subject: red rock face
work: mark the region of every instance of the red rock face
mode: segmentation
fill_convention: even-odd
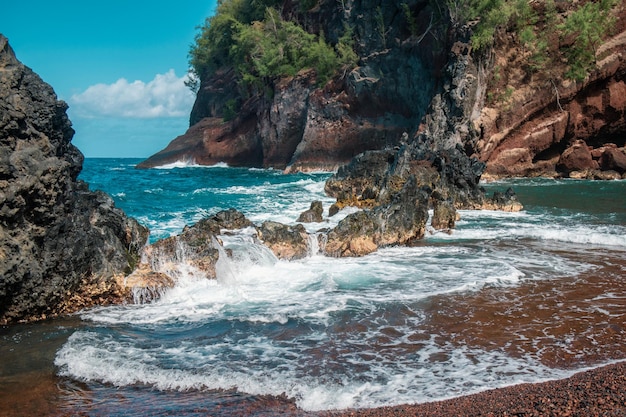
[[[606,43],[605,58],[598,62],[597,70],[584,82],[556,81],[542,83],[537,80],[534,84],[519,87],[507,107],[498,109],[485,109],[475,123],[481,132],[476,148],[476,156],[486,163],[486,176],[499,177],[547,175],[554,176],[583,172],[591,173],[598,170],[611,170],[623,175],[622,160],[626,143],[626,61],[622,54],[626,38],[626,31]],[[610,153],[604,152],[607,143],[613,143],[613,149]]]
[[[591,151],[585,142],[581,140],[578,140],[570,147],[565,150],[562,154],[557,165],[558,168],[568,172],[589,170],[600,168],[597,162],[593,160]]]

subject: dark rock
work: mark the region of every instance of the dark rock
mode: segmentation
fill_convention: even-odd
[[[340,204],[361,207],[372,207],[378,205],[379,196],[384,185],[391,165],[395,160],[396,155],[396,151],[392,150],[382,150],[380,151],[368,151],[358,155],[350,161],[350,163],[341,167],[332,177],[328,179],[325,185],[325,192],[329,195],[337,199]]]
[[[112,199],[103,193],[89,191],[87,185],[76,179],[82,168],[83,156],[70,142],[74,133],[66,113],[67,105],[58,100],[52,88],[17,60],[6,38],[0,36],[0,193],[0,323],[35,319],[72,311],[92,305],[123,301],[127,295],[120,279],[133,270],[138,260],[138,252],[147,240],[148,231],[115,207]]]
[[[510,212],[517,212],[522,210],[523,208],[522,204],[518,200],[516,194],[512,188],[508,188],[505,193],[497,191],[493,193],[492,197],[486,200],[483,206],[483,209],[494,210],[498,210]]]
[[[370,211],[359,211],[359,212],[351,214],[339,222],[339,224],[328,233],[327,238],[322,249],[323,253],[329,256],[338,257],[361,256],[374,252],[378,249],[378,242],[380,231],[380,226],[376,221],[375,217]]]
[[[447,200],[443,200],[433,199],[433,216],[431,220],[431,225],[434,229],[441,230],[449,230],[454,229],[456,223],[457,213],[455,208],[451,201]]]
[[[193,226],[192,226],[194,230],[206,230],[213,235],[217,235],[221,234],[222,229],[233,230],[243,229],[244,228],[254,226],[252,222],[246,218],[244,214],[231,207],[230,209],[221,211],[210,217],[201,220]]]
[[[331,217],[337,214],[341,209],[341,205],[335,202],[329,208],[329,217]]]
[[[318,223],[323,221],[323,206],[321,201],[315,201],[311,203],[310,209],[309,209],[302,213],[300,215],[296,221],[299,222],[309,223],[314,222]]]
[[[168,276],[175,282],[189,272],[189,266],[195,276],[212,279],[217,277],[216,265],[220,257],[220,247],[219,236],[225,230],[236,230],[246,228],[254,225],[240,212],[231,208],[199,221],[194,225],[185,227],[179,235],[160,240],[144,248],[142,252],[141,276],[153,272],[162,273]]]
[[[350,215],[344,219],[333,229],[328,232],[322,250],[326,255],[336,257],[361,256],[374,252],[380,247],[399,245],[410,245],[424,236],[425,226],[428,216],[428,194],[417,186],[416,177],[410,177],[405,183],[401,191],[394,196],[388,205],[379,206],[371,210],[367,209]]]
[[[435,151],[422,141],[416,141],[397,150],[370,151],[354,158],[351,163],[343,167],[326,182],[325,191],[331,196],[337,198],[339,205],[351,205],[359,207],[373,207],[389,203],[393,195],[400,191],[409,177],[414,177],[418,187],[429,189],[431,193],[435,191],[444,199],[450,199],[456,208],[480,208],[484,202],[484,191],[478,185],[484,164],[469,157],[457,147]]]
[[[309,255],[309,237],[304,227],[300,224],[294,226],[290,226],[275,222],[267,221],[262,224],[257,230],[259,239],[280,259],[293,260],[304,258]]]

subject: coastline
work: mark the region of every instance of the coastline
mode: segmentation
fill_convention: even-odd
[[[318,414],[322,417],[345,417],[350,416],[373,417],[406,416],[434,417],[455,416],[626,416],[626,360],[577,373],[568,378],[543,382],[514,385],[435,402],[368,409],[346,410]]]

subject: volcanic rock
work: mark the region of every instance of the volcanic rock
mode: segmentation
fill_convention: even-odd
[[[292,260],[302,259],[309,255],[309,237],[304,227],[300,224],[293,226],[285,225],[277,222],[267,221],[257,228],[259,240],[269,248],[279,259]]]
[[[349,215],[327,234],[322,250],[326,255],[335,257],[362,256],[375,251],[380,247],[396,245],[409,245],[422,238],[425,232],[425,225],[428,218],[428,193],[418,187],[415,177],[411,176],[403,185],[402,189],[394,195],[389,204],[379,206],[373,209],[368,209]]]
[[[180,234],[162,239],[142,249],[140,269],[135,275],[140,282],[148,277],[158,278],[158,282],[154,284],[157,291],[161,291],[179,280],[190,276],[213,279],[217,277],[216,264],[220,258],[221,246],[218,236],[228,230],[237,230],[253,226],[252,222],[245,217],[243,213],[232,208],[217,213],[201,220],[191,226],[186,226]],[[160,279],[161,274],[168,276],[169,280]]]
[[[433,199],[433,216],[431,220],[431,225],[434,229],[439,230],[449,230],[454,229],[456,222],[457,218],[457,214],[456,210],[454,206],[450,200],[445,200]]]
[[[482,208],[488,210],[498,210],[508,212],[517,212],[522,210],[523,208],[522,204],[518,200],[516,194],[512,188],[508,188],[504,193],[497,191],[494,192],[491,198],[487,199],[486,200]]]
[[[74,132],[66,114],[67,104],[58,100],[52,88],[31,70],[18,61],[6,38],[0,36],[0,323],[37,319],[72,311],[93,305],[124,301],[127,293],[117,280],[133,271],[138,259],[138,252],[147,240],[147,230],[114,206],[113,199],[101,192],[90,192],[86,183],[76,179],[82,169],[83,155],[71,142]]]
[[[309,223],[314,222],[318,223],[323,221],[323,207],[321,201],[315,201],[311,203],[310,209],[309,209],[302,213],[300,215],[296,221],[298,222]]]

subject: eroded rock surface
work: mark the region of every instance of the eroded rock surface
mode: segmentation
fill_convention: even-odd
[[[83,155],[70,143],[74,132],[66,114],[67,104],[58,100],[52,88],[31,70],[18,61],[6,38],[0,35],[0,323],[37,319],[71,311],[97,304],[120,302],[128,297],[127,290],[119,284],[119,279],[130,273],[137,263],[139,250],[147,240],[147,230],[114,206],[113,199],[101,192],[91,192],[86,184],[76,179],[82,169]]]

